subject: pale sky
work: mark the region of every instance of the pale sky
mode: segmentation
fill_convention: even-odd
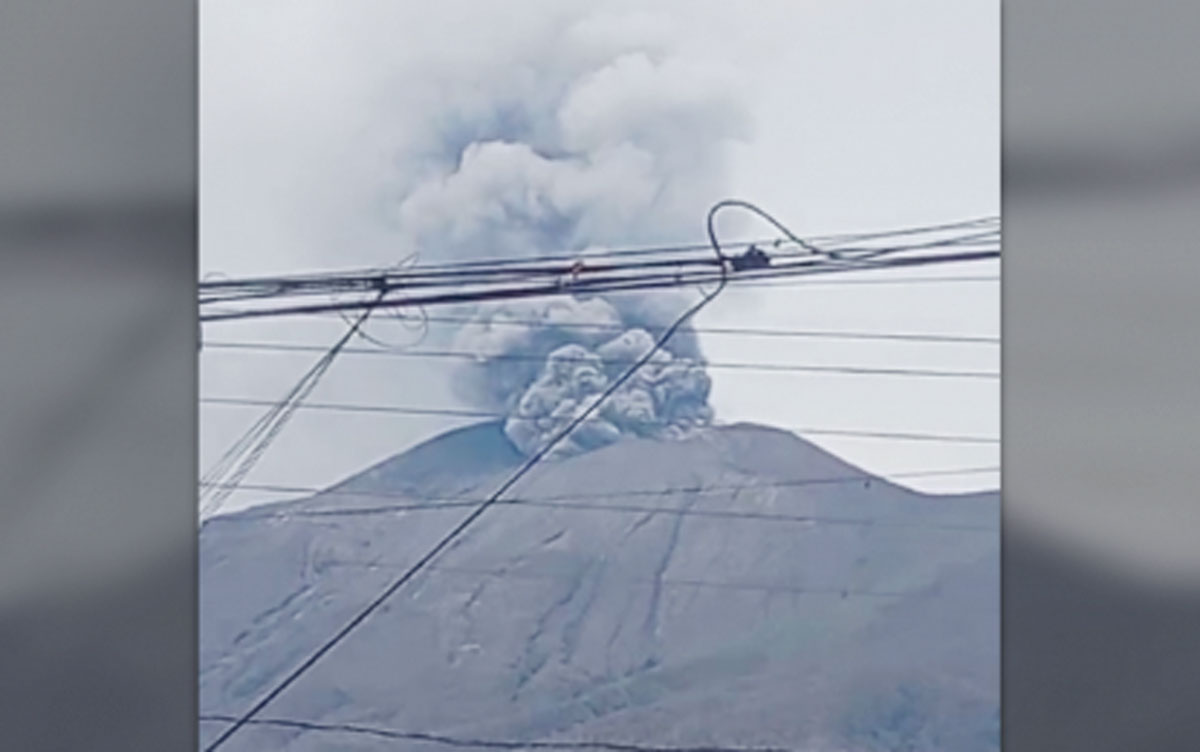
[[[755,201],[803,235],[880,230],[998,215],[1000,194],[999,3],[975,0],[759,2],[587,3],[587,14],[644,6],[668,21],[674,48],[734,75],[753,122],[751,137],[731,149],[727,195]],[[500,37],[520,43],[554,13],[575,13],[573,3],[444,3],[435,8],[389,2],[242,2],[204,0],[200,15],[200,273],[239,275],[364,267],[388,258],[391,230],[373,214],[402,166],[389,158],[388,134],[420,120],[419,108],[398,83],[428,65],[471,77],[471,65],[490,66],[480,77],[503,76],[482,51]],[[720,422],[749,420],[777,426],[999,436],[1000,383],[995,380],[749,372],[713,369],[712,403]],[[895,276],[985,277],[981,280],[898,284],[797,284],[750,288],[725,295],[700,315],[696,325],[998,336],[1001,316],[998,262],[890,273]],[[247,481],[298,486],[326,486],[461,422],[429,417],[344,414],[300,410]],[[998,346],[760,338],[701,334],[709,360],[999,371]],[[446,386],[449,363],[411,358],[345,356],[335,364],[311,401],[463,408]],[[811,436],[810,440],[875,473],[890,474],[999,465],[999,446]],[[278,399],[317,355],[209,351],[200,356],[202,396]],[[208,339],[330,344],[343,326],[336,320],[291,319],[274,322],[212,324],[205,328]],[[201,405],[201,470],[206,468],[264,409]],[[899,481],[920,490],[947,492],[998,487],[998,472]],[[225,508],[280,498],[266,493],[238,494]],[[682,242],[703,240],[703,216],[697,216],[694,233]],[[380,324],[379,337],[401,333]]]

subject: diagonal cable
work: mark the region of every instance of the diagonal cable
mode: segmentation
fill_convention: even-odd
[[[651,348],[616,379],[563,429],[532,455],[486,500],[465,517],[416,562],[391,583],[377,596],[229,726],[206,748],[206,752],[213,752],[259,714],[268,705],[375,612],[394,594],[414,577],[473,524],[509,490],[589,417],[639,369],[655,355],[688,320],[717,297],[728,282],[728,264],[715,233],[714,219],[722,209],[743,206],[744,202],[727,200],[715,204],[708,213],[707,227],[710,243],[719,263],[720,275],[718,285],[685,311],[656,340]]]
[[[351,324],[346,333],[326,351],[289,391],[283,398],[271,406],[218,460],[201,479],[201,519],[217,512],[232,492],[230,488],[210,485],[224,478],[224,484],[235,486],[245,478],[283,429],[303,400],[310,395],[341,351],[359,331],[373,311],[373,306],[361,312]],[[386,294],[386,290],[379,292],[375,302],[380,302]]]

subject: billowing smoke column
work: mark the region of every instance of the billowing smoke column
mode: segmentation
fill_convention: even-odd
[[[591,252],[598,247],[675,242],[700,236],[707,207],[725,195],[725,150],[748,132],[746,112],[730,76],[670,49],[670,26],[655,17],[641,14],[561,20],[477,63],[480,81],[430,77],[439,94],[422,100],[427,122],[437,124],[438,139],[423,131],[397,159],[406,177],[398,186],[394,217],[405,251],[417,251],[424,262]],[[473,319],[455,334],[455,346],[476,356],[456,377],[456,391],[472,404],[504,412],[506,434],[526,454],[542,447],[652,344],[654,339],[694,298],[695,292],[656,292],[506,304],[469,311]],[[630,435],[666,438],[682,435],[711,420],[708,379],[694,334],[685,328],[554,453],[571,455]]]
[[[652,348],[656,337],[638,324],[662,329],[647,318],[638,320],[636,310],[624,317],[617,307],[598,297],[580,301],[568,297],[545,305],[510,306],[485,312],[458,333],[459,346],[477,355],[476,363],[461,372],[459,386],[464,395],[506,414],[505,431],[516,447],[528,454],[539,450],[591,405],[616,379]],[[678,438],[711,421],[712,411],[708,404],[710,383],[691,334],[685,333],[655,354],[595,410],[567,439],[555,446],[550,456],[570,455],[609,444],[624,436]]]

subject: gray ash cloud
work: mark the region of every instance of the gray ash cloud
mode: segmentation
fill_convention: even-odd
[[[592,252],[603,247],[670,242],[699,236],[707,206],[725,195],[727,148],[750,134],[747,110],[729,73],[674,49],[669,24],[649,13],[572,16],[568,12],[509,43],[474,51],[472,65],[431,71],[408,95],[423,111],[396,154],[398,172],[390,212],[403,254],[417,252],[425,262]],[[469,403],[506,413],[506,432],[520,450],[532,453],[579,412],[693,300],[695,293],[659,292],[482,307],[454,336],[455,346],[476,356],[455,378],[456,392]],[[672,437],[710,421],[709,382],[695,335],[686,329],[623,387],[560,450],[564,453],[583,451],[627,435]]]
[[[477,355],[475,360],[461,371],[456,385],[466,398],[506,413],[504,431],[517,448],[529,455],[537,451],[592,405],[608,387],[653,347],[655,336],[643,326],[650,326],[655,332],[662,327],[630,316],[601,298],[578,301],[571,298],[552,301],[538,309],[531,305],[487,311],[458,332],[458,346]],[[679,438],[710,422],[713,416],[708,400],[711,384],[692,334],[687,332],[651,357],[552,452],[552,456],[570,455],[612,443],[624,436]],[[535,327],[523,324],[532,321],[546,322]]]

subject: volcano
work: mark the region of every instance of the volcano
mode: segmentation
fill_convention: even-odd
[[[595,741],[660,746],[780,747],[799,750],[906,750],[972,752],[999,749],[999,494],[924,495],[863,471],[791,433],[759,425],[739,424],[706,428],[683,440],[626,439],[597,450],[539,465],[467,532],[263,711],[259,717],[437,735],[434,740],[268,724],[247,725],[223,750],[484,749],[477,741]],[[523,460],[495,422],[450,431],[308,498],[256,507],[206,520],[200,535],[200,702],[202,716],[239,715],[286,675],[494,490]],[[220,733],[222,722],[205,722],[201,743]]]

